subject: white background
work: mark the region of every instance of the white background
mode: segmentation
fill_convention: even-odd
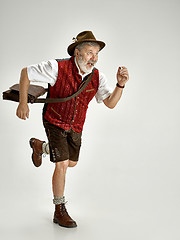
[[[110,86],[114,87],[116,83],[116,73],[118,66],[125,66],[129,69],[130,79],[125,88],[121,100],[115,109],[111,110],[93,100],[89,107],[83,135],[83,144],[78,165],[74,168],[68,170],[65,193],[68,202],[67,207],[70,214],[78,223],[78,229],[64,229],[52,223],[54,207],[52,201],[51,179],[54,167],[47,156],[40,168],[35,168],[31,161],[31,150],[28,142],[31,137],[36,137],[42,140],[47,140],[41,121],[42,104],[30,105],[30,118],[26,121],[18,119],[15,114],[18,103],[0,100],[1,123],[0,128],[1,163],[0,182],[0,237],[4,240],[70,239],[97,240],[101,239],[144,240],[180,240],[180,190],[179,163],[180,155],[179,151],[180,117],[179,103],[180,99],[179,66],[180,34],[179,30],[180,16],[180,2],[176,0],[160,0],[92,1],[32,0],[0,0],[0,22],[1,26],[0,49],[1,54],[0,61],[0,89],[1,93],[15,83],[18,83],[21,69],[31,64],[51,59],[68,57],[66,50],[72,39],[80,32],[86,30],[92,30],[97,39],[105,42],[106,46],[99,56],[98,68],[107,76]]]

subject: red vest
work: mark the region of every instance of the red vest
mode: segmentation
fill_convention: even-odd
[[[58,103],[53,103],[45,104],[43,112],[44,118],[51,123],[65,130],[73,129],[75,131],[80,133],[82,131],[86,115],[87,108],[89,103],[95,95],[98,89],[99,83],[99,70],[95,69],[93,76],[90,82],[87,86],[77,97],[70,100],[66,102]],[[77,67],[74,61],[74,57],[69,58],[71,59],[66,59],[58,60],[58,76],[55,84],[52,88],[49,84],[48,93],[47,97],[54,98],[63,98],[71,95],[76,92],[78,88],[82,82],[82,78],[78,71]],[[87,79],[89,75],[84,78]]]

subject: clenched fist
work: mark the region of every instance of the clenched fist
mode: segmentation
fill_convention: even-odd
[[[29,108],[27,103],[19,103],[16,113],[17,116],[21,119],[27,120],[25,119],[28,118],[29,118]]]
[[[119,67],[117,73],[117,79],[118,83],[120,86],[124,86],[129,79],[129,75],[128,71],[126,67],[122,66],[123,67]]]

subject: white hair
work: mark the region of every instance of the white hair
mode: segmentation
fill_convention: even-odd
[[[90,41],[92,42],[83,42],[77,45],[75,49],[79,49],[77,50],[81,51],[85,45],[94,46],[99,46],[99,50],[100,49],[100,45],[96,42]]]

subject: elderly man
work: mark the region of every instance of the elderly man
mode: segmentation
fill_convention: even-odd
[[[114,90],[111,91],[107,83],[106,76],[94,67],[98,60],[99,51],[104,48],[105,43],[96,39],[90,30],[79,33],[67,50],[71,57],[67,59],[62,59],[52,60],[35,65],[22,69],[20,81],[20,93],[19,104],[17,110],[17,116],[22,119],[26,120],[29,116],[29,110],[27,102],[27,95],[29,84],[34,81],[48,83],[48,98],[64,98],[70,96],[80,88],[91,74],[92,77],[86,88],[77,96],[69,101],[56,103],[45,103],[43,111],[43,122],[48,140],[48,144],[35,138],[30,139],[30,144],[33,150],[32,159],[35,166],[40,167],[42,160],[42,153],[50,153],[50,160],[55,163],[55,168],[52,180],[55,209],[53,222],[65,227],[77,227],[76,222],[71,218],[66,210],[64,192],[66,171],[68,167],[74,167],[77,163],[79,157],[79,153],[81,145],[81,136],[89,102],[95,97],[98,103],[102,102],[109,108],[114,108],[120,99],[126,83],[129,79],[128,69],[123,66],[118,68],[117,75],[117,82]]]

